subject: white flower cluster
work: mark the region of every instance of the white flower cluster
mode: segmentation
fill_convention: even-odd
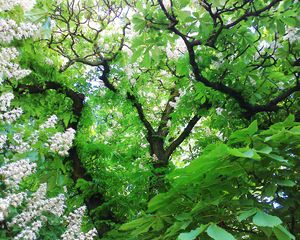
[[[187,51],[187,49],[184,41],[180,38],[176,40],[173,49],[170,43],[167,44],[166,51],[167,57],[170,59],[178,58],[180,56],[186,53]]]
[[[10,19],[0,19],[0,41],[5,43],[9,43],[14,39],[20,40],[32,37],[35,35],[38,29],[38,26],[33,24],[29,23],[22,22],[18,25],[14,20]]]
[[[94,228],[88,232],[86,233],[81,232],[82,217],[83,217],[86,210],[86,206],[83,206],[77,209],[66,218],[66,222],[68,223],[67,228],[67,229],[61,237],[62,240],[93,240],[97,233],[96,229]]]
[[[26,194],[23,192],[19,193],[15,193],[7,194],[9,195],[5,197],[7,198],[0,198],[0,221],[3,221],[8,214],[8,207],[11,205],[15,207],[19,206],[23,201],[26,197]]]
[[[0,124],[2,121],[10,124],[11,123],[18,119],[22,114],[23,113],[21,108],[16,108],[9,111],[8,107],[9,109],[11,102],[11,101],[14,97],[15,96],[11,93],[5,93],[0,96]],[[1,62],[0,63],[0,72],[1,70]],[[0,56],[1,57],[1,53]],[[0,81],[1,84],[1,80]],[[0,145],[1,147],[1,143]],[[1,76],[0,78],[1,79]],[[1,59],[0,60],[1,61]]]
[[[9,163],[5,165],[0,168],[0,176],[4,176],[4,183],[8,186],[16,188],[18,188],[18,184],[20,183],[23,178],[35,172],[36,167],[36,163],[31,162],[29,159],[22,159],[15,162]]]
[[[45,183],[40,185],[39,189],[34,193],[28,202],[27,208],[22,212],[14,217],[11,222],[9,222],[8,226],[17,226],[25,228],[28,223],[39,218],[42,220],[46,218],[42,218],[44,212],[49,212],[59,217],[63,215],[65,207],[65,197],[63,194],[59,194],[57,197],[51,198],[47,198],[46,196],[47,188],[47,184]]]
[[[75,136],[75,131],[73,128],[69,128],[63,133],[61,133],[59,132],[50,137],[49,141],[48,139],[48,144],[45,145],[50,148],[50,152],[51,151],[58,154],[62,156],[64,156],[68,155],[68,152],[72,145],[73,140]]]
[[[176,108],[177,105],[179,101],[179,97],[175,97],[174,100],[174,102],[172,101],[169,102],[169,105],[174,108]]]
[[[55,123],[56,124],[58,119],[56,115],[53,115],[51,116],[47,119],[45,123],[43,123],[40,127],[40,129],[44,129],[51,128],[55,127]]]
[[[6,199],[0,198],[0,222],[4,220],[7,214],[8,210],[7,210],[9,206],[9,201]]]
[[[1,134],[0,137],[0,150],[2,150],[7,140],[7,136],[3,134]]]
[[[216,114],[218,115],[222,115],[222,112],[225,110],[223,108],[219,107],[217,108],[216,109]]]
[[[0,114],[0,120],[4,122],[9,123],[9,124],[15,121],[21,116],[23,112],[21,108],[15,108],[10,111],[3,113],[5,114]]]
[[[38,220],[38,221],[33,222],[30,227],[28,226],[26,226],[15,238],[14,236],[14,240],[33,240],[37,239],[37,236],[36,236],[39,230],[42,226],[42,222]]]
[[[47,57],[45,60],[45,62],[47,65],[52,66],[54,63],[55,62],[51,59]]]
[[[14,144],[10,144],[10,150],[11,150],[18,153],[24,153],[31,149],[29,142],[25,142],[23,139],[23,137],[22,133],[17,133],[13,135]]]
[[[1,48],[0,53],[0,85],[4,78],[6,78],[10,79],[15,78],[18,80],[23,78],[31,73],[31,71],[29,70],[21,69],[21,67],[16,63],[15,63],[11,61],[17,58],[19,54],[16,48],[11,47],[9,48]]]
[[[14,99],[14,95],[11,93],[5,93],[1,95],[0,98],[0,111],[7,111],[10,106],[12,98],[13,99]]]
[[[23,11],[28,11],[32,9],[36,2],[34,1],[36,0],[0,0],[0,12],[3,11],[8,11],[12,9],[16,6],[18,5],[22,7],[25,10]]]
[[[284,40],[288,40],[292,43],[295,42],[299,42],[300,38],[299,32],[300,28],[289,28],[288,27],[287,32],[283,38]]]
[[[223,132],[219,131],[216,133],[216,137],[222,141],[226,141],[227,139],[227,137],[225,137]]]

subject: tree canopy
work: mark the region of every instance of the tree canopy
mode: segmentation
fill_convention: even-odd
[[[296,240],[300,237],[300,136],[299,23],[300,9],[298,0],[214,0],[24,0],[0,1],[0,239],[72,239],[135,240],[258,239]]]

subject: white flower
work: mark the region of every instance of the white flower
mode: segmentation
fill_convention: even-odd
[[[0,150],[2,150],[7,140],[7,136],[3,134],[1,134],[0,137]]]
[[[23,135],[21,133],[17,133],[13,135],[14,144],[10,144],[9,149],[10,149],[15,152],[20,153],[24,153],[32,148],[31,147],[29,143],[30,142],[25,142],[23,139]]]
[[[31,162],[29,159],[22,159],[15,162],[10,163],[5,165],[0,168],[0,176],[4,176],[4,183],[9,186],[17,188],[22,179],[27,176],[33,174],[31,173],[35,172],[36,167],[36,163]]]
[[[46,58],[45,61],[46,64],[51,66],[55,63],[54,62],[52,59],[48,58]]]
[[[40,129],[44,129],[51,128],[55,127],[55,123],[56,124],[58,119],[56,115],[53,115],[51,116],[47,119],[45,123],[40,126]]]
[[[32,9],[36,2],[34,1],[36,0],[0,0],[0,12],[3,11],[8,11],[14,8],[15,6],[19,5],[25,10],[23,11],[28,11]]]
[[[284,40],[288,40],[293,43],[294,42],[298,42],[300,39],[300,37],[299,32],[298,34],[300,28],[288,28],[287,30],[287,34],[285,34],[285,36],[283,38]]]
[[[2,121],[10,124],[11,123],[15,121],[21,116],[23,112],[21,108],[15,108],[10,111],[3,113],[5,114],[0,114],[0,122],[2,119]]]
[[[170,101],[169,104],[171,107],[175,108],[177,105],[177,103],[175,102]]]
[[[173,58],[177,58],[183,54],[187,52],[187,49],[184,41],[180,38],[175,41],[175,45],[172,47],[170,43],[167,44],[166,51],[167,57],[171,59]]]
[[[8,213],[9,201],[6,199],[0,198],[0,221],[3,221],[7,215]]]
[[[225,109],[219,107],[215,109],[217,110],[216,111],[217,115],[222,115],[222,113],[224,110]]]
[[[136,79],[135,78],[131,78],[130,81],[130,83],[133,87],[136,83]]]
[[[168,120],[166,125],[167,127],[171,127],[171,120]]]
[[[105,132],[105,136],[110,137],[113,135],[113,130],[112,129],[108,129],[106,133]]]
[[[15,238],[14,236],[14,240],[33,240],[37,239],[37,237],[36,235],[41,227],[42,227],[42,222],[38,220],[38,221],[33,222],[30,227],[25,227]]]
[[[225,137],[223,132],[218,131],[216,134],[217,138],[218,138],[222,141],[224,141],[228,139]]]
[[[74,137],[75,137],[75,130],[71,128],[69,128],[63,133],[57,133],[52,136],[48,141],[48,144],[45,146],[49,146],[50,150],[51,151],[58,154],[62,156],[64,156],[68,155],[68,152],[72,145]]]
[[[0,111],[7,111],[10,106],[12,98],[13,99],[14,99],[14,95],[11,93],[5,93],[1,95],[0,98]]]
[[[42,183],[39,188],[31,197],[28,202],[27,207],[24,211],[14,217],[11,222],[9,222],[8,226],[13,226],[26,227],[27,224],[33,220],[37,219],[37,218],[46,220],[46,218],[40,218],[42,217],[44,212],[49,212],[59,217],[63,215],[65,207],[65,198],[63,194],[60,194],[56,197],[52,198],[48,198],[46,197],[47,187],[47,183]]]
[[[81,239],[86,240],[93,240],[94,238],[97,234],[97,232],[95,228],[84,234],[81,230],[82,218],[86,210],[86,206],[82,206],[71,213],[69,215],[66,219],[67,224],[68,222],[67,229],[61,237],[62,240],[77,240]]]
[[[0,19],[0,42],[9,43],[13,40],[15,39],[19,40],[28,38],[32,37],[37,33],[38,27],[39,26],[29,23],[25,23],[23,22],[18,25],[14,20],[10,19]]]
[[[31,71],[22,69],[21,68],[17,63],[11,62],[13,61],[17,58],[19,54],[16,48],[10,47],[6,48],[0,48],[0,84],[2,83],[5,78],[6,78],[10,79],[15,78],[18,80],[23,78],[31,73]],[[1,26],[0,31],[1,32]],[[1,33],[0,36],[1,38]]]

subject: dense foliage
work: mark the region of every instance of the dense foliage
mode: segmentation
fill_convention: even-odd
[[[175,239],[182,240],[205,239],[225,240],[240,239],[269,239],[288,240],[300,238],[300,191],[299,187],[300,157],[299,4],[297,0],[251,0],[247,1],[217,0],[143,0],[130,1],[70,0],[24,0],[0,1],[0,239]]]

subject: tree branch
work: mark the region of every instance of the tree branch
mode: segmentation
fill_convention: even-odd
[[[179,136],[179,137],[172,142],[166,150],[166,154],[169,158],[175,150],[190,134],[193,128],[201,117],[197,115],[196,114],[193,118],[192,117],[183,131]]]
[[[48,90],[52,89],[57,91],[63,93],[72,100],[73,104],[72,105],[72,110],[75,116],[79,118],[81,117],[81,113],[84,105],[84,100],[85,96],[84,95],[64,86],[60,83],[51,81],[47,81],[44,85],[31,85],[23,84],[19,83],[15,88],[14,86],[14,90],[20,93],[25,93],[27,92],[32,94],[37,93],[43,93]],[[77,129],[77,125],[73,125],[72,127],[76,130]]]
[[[195,50],[194,52],[195,41],[190,42],[187,37],[187,36],[182,33],[175,27],[178,22],[176,18],[168,13],[161,0],[158,0],[159,4],[168,20],[171,21],[170,27],[168,29],[172,32],[181,37],[185,43],[188,51],[190,64],[195,77],[195,80],[202,83],[206,86],[215,90],[223,93],[227,95],[236,100],[240,107],[245,110],[245,117],[249,118],[255,114],[259,112],[267,112],[276,111],[278,108],[277,104],[282,101],[289,97],[294,92],[300,91],[300,84],[298,83],[293,87],[289,88],[277,97],[266,104],[262,105],[249,103],[242,94],[242,93],[226,85],[221,82],[211,82],[201,74],[200,70],[196,61]],[[238,19],[232,23],[226,26],[226,28],[230,28],[237,24],[248,16],[257,16],[261,13],[268,10],[282,0],[275,0],[263,8],[254,12],[248,12]]]
[[[192,130],[201,117],[199,114],[197,114],[192,118],[191,118],[187,125],[182,132],[178,137],[178,138],[173,141],[166,150],[166,154],[169,158],[176,149],[190,134]],[[211,106],[211,104],[207,102],[202,105],[201,105],[200,109],[209,109]]]
[[[146,129],[148,133],[148,135],[150,135],[154,134],[154,130],[152,126],[146,117],[142,106],[139,102],[137,98],[132,93],[128,92],[126,94],[126,98],[131,102],[136,109],[140,120]],[[99,70],[102,70],[102,75],[99,77],[103,82],[106,87],[113,92],[117,94],[118,93],[118,89],[110,82],[108,77],[110,72],[110,68],[108,62],[106,61],[104,61],[102,65],[102,68],[104,69],[99,68]]]
[[[274,6],[278,3],[282,1],[283,0],[273,0],[266,6],[256,11],[252,12],[250,12],[246,11],[243,15],[234,21],[228,24],[224,25],[224,28],[228,29],[233,27],[239,23],[240,22],[247,19],[249,17],[253,17],[258,16],[262,13],[266,11],[268,11]]]
[[[179,92],[174,87],[171,91],[170,97],[168,101],[162,114],[159,126],[157,131],[158,135],[163,136],[161,137],[166,137],[168,134],[167,123],[170,118],[170,114],[174,111],[174,107],[171,106],[170,103],[175,101],[175,98],[179,96]]]

